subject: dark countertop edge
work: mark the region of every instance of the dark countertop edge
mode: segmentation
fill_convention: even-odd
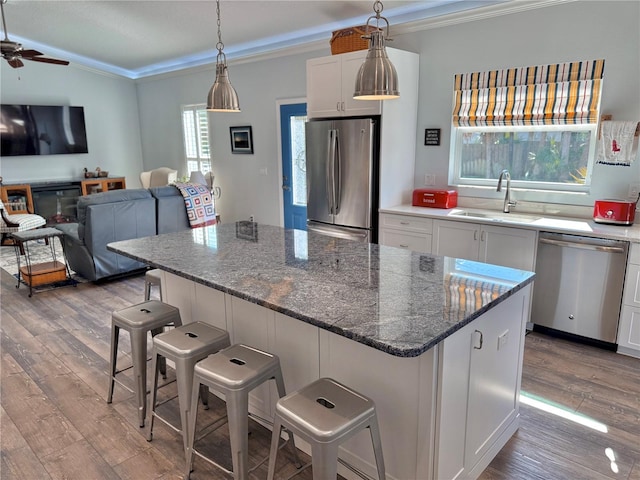
[[[179,271],[159,264],[118,249],[109,244],[106,249],[134,259],[153,267],[217,290],[307,323],[394,356],[407,358],[419,356],[432,348],[454,333],[510,297],[534,281],[535,274],[515,285],[508,291],[456,323],[439,335],[422,345],[404,348],[394,347],[342,328],[334,324],[321,321],[316,319],[251,296],[219,284],[193,276],[183,271]]]

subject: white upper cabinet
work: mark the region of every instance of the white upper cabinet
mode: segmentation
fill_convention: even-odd
[[[366,56],[367,49],[353,52],[307,60],[307,110],[309,118],[343,116],[376,115],[381,114],[381,101],[353,100],[356,76]]]

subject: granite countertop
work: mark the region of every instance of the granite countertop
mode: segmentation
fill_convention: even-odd
[[[400,214],[428,218],[448,220],[463,222],[490,224],[542,231],[552,232],[628,241],[634,243],[640,243],[640,224],[628,226],[603,224],[594,222],[592,219],[567,217],[542,213],[522,213],[516,210],[508,214],[497,211],[475,208],[459,207],[448,209],[443,209],[405,205],[391,207],[379,209],[380,213]],[[459,215],[463,211],[487,214],[487,218]]]
[[[225,224],[144,238],[110,243],[108,249],[180,276],[268,308],[396,356],[407,357],[418,356],[531,282],[534,273],[448,257],[441,257],[389,247],[334,238],[314,233],[246,222],[240,224]],[[467,295],[458,295],[461,286],[466,287]]]

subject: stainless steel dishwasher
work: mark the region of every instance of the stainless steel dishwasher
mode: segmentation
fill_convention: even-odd
[[[539,236],[532,313],[532,322],[537,325],[610,344],[615,344],[622,298],[622,294],[629,242],[571,235],[541,232]]]

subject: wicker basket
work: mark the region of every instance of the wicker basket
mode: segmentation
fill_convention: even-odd
[[[333,32],[330,42],[332,56],[333,55],[367,49],[369,46],[369,41],[361,37],[371,31],[376,27],[364,25],[360,25],[339,30]]]

